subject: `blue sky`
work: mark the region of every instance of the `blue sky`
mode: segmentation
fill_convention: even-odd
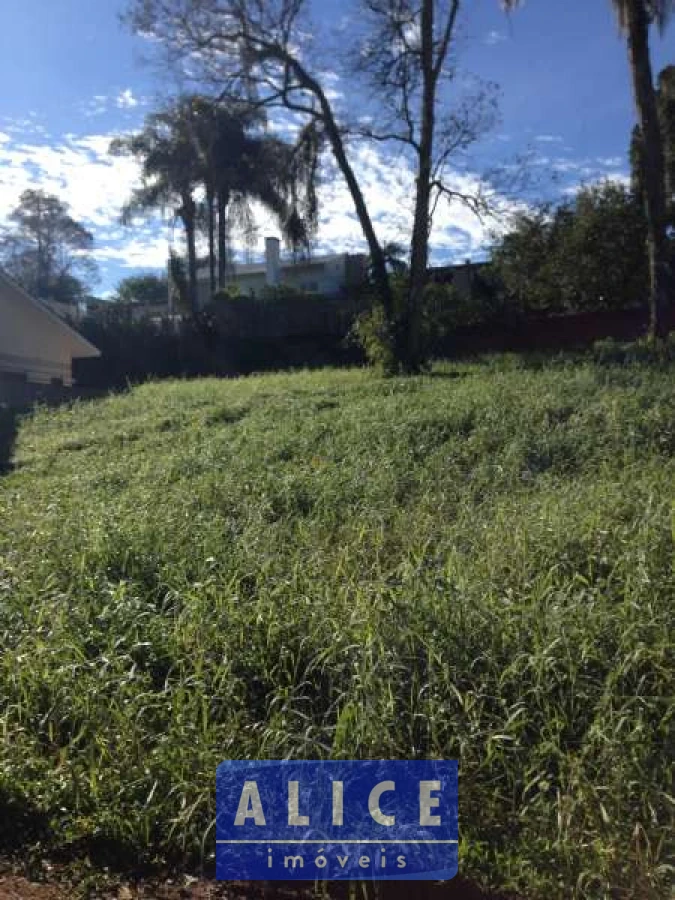
[[[3,0],[3,25],[0,35],[0,82],[5,86],[0,103],[0,223],[14,206],[22,189],[41,186],[70,202],[73,214],[93,230],[102,277],[97,292],[108,293],[122,276],[161,267],[166,255],[168,229],[158,221],[128,229],[118,225],[119,208],[137,180],[137,170],[131,160],[110,159],[106,151],[112,136],[140,126],[144,116],[174,85],[142,62],[149,45],[131,35],[118,23],[124,0]],[[608,0],[528,0],[519,11],[506,18],[496,0],[466,0],[459,51],[461,70],[498,83],[501,89],[501,122],[475,152],[476,168],[512,159],[516,153],[529,150],[543,174],[557,173],[561,191],[604,176],[626,177],[626,149],[634,117],[624,42],[619,35]],[[380,148],[354,147],[354,159],[379,227],[386,238],[401,237],[406,219],[397,196],[409,189],[409,175]],[[486,237],[485,227],[465,210],[457,207],[442,210],[433,237],[434,260],[479,256]],[[321,249],[357,250],[362,243],[348,197],[339,182],[330,181],[324,188],[318,244]],[[675,58],[675,23],[662,39],[653,34],[652,53],[655,72]],[[351,3],[324,0],[314,5],[314,18],[324,26],[338,24]],[[259,242],[274,226],[261,218]],[[345,84],[334,81],[337,98]]]

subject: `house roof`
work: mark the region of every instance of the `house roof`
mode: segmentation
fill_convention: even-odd
[[[69,338],[71,346],[71,350],[73,358],[101,357],[101,353],[98,349],[45,305],[31,295],[26,291],[0,267],[0,288],[4,285],[8,287],[25,302],[36,308],[47,318],[56,329]]]

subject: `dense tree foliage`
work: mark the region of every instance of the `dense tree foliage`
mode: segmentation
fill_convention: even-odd
[[[631,191],[619,183],[608,181],[582,188],[574,199],[555,208],[545,207],[518,215],[513,228],[496,243],[493,254],[494,270],[513,308],[523,312],[540,311],[559,312],[628,307],[645,302],[649,291],[648,264],[645,240],[646,228],[641,206]]]
[[[120,281],[116,289],[114,298],[117,302],[125,304],[146,306],[166,303],[168,294],[168,283],[166,277],[148,273],[139,275],[128,276]]]

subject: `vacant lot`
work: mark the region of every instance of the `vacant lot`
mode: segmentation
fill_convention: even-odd
[[[145,860],[212,860],[215,767],[225,757],[443,757],[460,759],[460,870],[480,882],[538,897],[663,897],[667,895],[669,754],[673,685],[668,632],[674,595],[672,513],[675,482],[675,369],[607,368],[565,362],[532,370],[509,358],[499,363],[468,365],[412,380],[384,381],[357,371],[144,385],[123,396],[38,414],[20,424],[12,470],[0,482],[0,840],[27,841]]]

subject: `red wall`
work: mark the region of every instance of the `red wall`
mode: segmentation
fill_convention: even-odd
[[[541,317],[529,317],[518,324],[477,326],[459,329],[444,342],[438,350],[456,353],[461,352],[518,351],[541,350],[561,350],[591,346],[596,340],[611,338],[621,341],[630,341],[645,336],[648,324],[648,311],[641,309],[602,311]],[[675,331],[675,307],[670,307],[667,323],[671,331]]]

